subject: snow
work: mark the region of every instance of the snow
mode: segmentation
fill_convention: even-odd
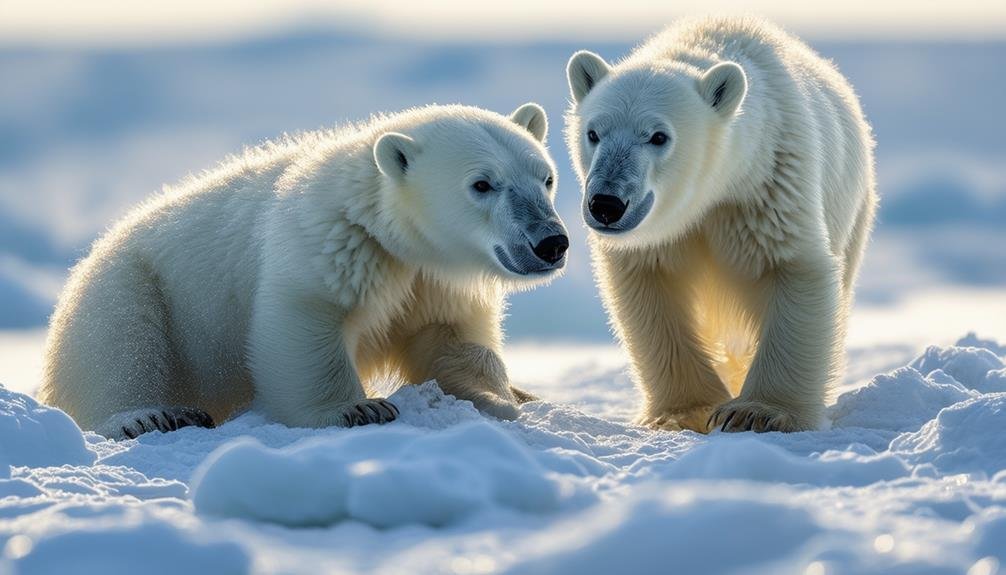
[[[938,368],[925,377],[913,367],[902,367],[888,374],[880,374],[862,388],[843,394],[828,412],[834,427],[855,427],[896,431],[916,431],[945,407],[972,398],[976,393],[966,388]]]
[[[561,480],[548,475],[530,450],[499,428],[484,421],[473,421],[452,426],[438,433],[411,426],[394,426],[390,430],[371,426],[352,430],[335,437],[309,439],[284,449],[271,449],[254,440],[240,439],[215,450],[197,470],[192,483],[192,500],[197,513],[268,521],[293,526],[327,525],[351,519],[383,529],[412,524],[439,527],[455,524],[480,511],[494,508],[530,513],[548,513],[560,507]],[[432,381],[419,391],[426,396],[443,397]],[[399,405],[406,401],[411,394],[397,394]]]
[[[79,429],[62,412],[38,404],[27,395],[0,388],[0,571],[21,574],[75,571],[174,573],[183,565],[218,573],[576,573],[653,572],[756,573],[994,573],[1006,559],[1006,397],[1003,391],[1003,347],[969,334],[954,346],[928,348],[912,361],[900,347],[851,350],[849,376],[829,409],[830,429],[796,434],[702,434],[653,431],[630,424],[635,398],[622,366],[584,354],[563,374],[552,371],[527,386],[549,400],[524,404],[517,422],[485,419],[468,403],[443,394],[434,382],[402,388],[390,396],[403,413],[395,424],[347,429],[295,429],[272,423],[250,411],[212,430],[192,428],[115,443]],[[882,372],[863,383],[866,369]]]
[[[10,391],[0,384],[0,455],[0,462],[5,461],[10,464],[37,467],[63,464],[84,465],[94,462],[97,455],[86,446],[79,427],[70,417],[61,411],[48,408],[27,395]]]

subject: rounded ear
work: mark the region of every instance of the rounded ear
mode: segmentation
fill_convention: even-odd
[[[544,142],[546,138],[548,130],[548,123],[546,113],[542,107],[535,103],[526,103],[515,110],[510,116],[511,121],[524,128],[534,136],[539,142]]]
[[[589,51],[579,51],[572,56],[567,65],[567,77],[571,94],[574,102],[579,103],[593,88],[599,82],[609,73],[611,67],[598,55]]]
[[[380,136],[374,145],[374,156],[378,169],[387,176],[398,179],[404,177],[408,170],[411,162],[418,151],[418,146],[412,138],[401,133],[389,132]]]
[[[719,113],[726,117],[734,114],[744,100],[747,89],[747,83],[746,76],[741,66],[736,63],[728,61],[717,64],[705,72],[698,82],[698,92],[706,102]]]

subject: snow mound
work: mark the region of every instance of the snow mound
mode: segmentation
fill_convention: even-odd
[[[60,410],[42,405],[28,395],[11,391],[0,385],[0,477],[9,476],[9,466],[25,466],[36,467],[67,464],[86,465],[95,462],[96,454],[87,447],[80,429],[70,417]]]
[[[769,487],[769,493],[753,494],[722,485],[716,494],[704,493],[693,485],[646,490],[626,501],[601,506],[559,523],[520,547],[525,558],[505,572],[511,574],[653,573],[710,573],[751,572],[755,568],[785,556],[809,554],[803,548],[824,529],[807,510],[786,503],[784,493]],[[659,550],[660,561],[654,561],[654,550]]]
[[[33,542],[30,536],[20,535],[13,545],[8,541],[7,555],[21,556],[14,561],[13,572],[19,575],[62,573],[140,573],[144,575],[173,575],[187,571],[226,574],[245,574],[251,571],[250,558],[240,546],[231,542],[209,542],[206,533],[197,533],[159,518],[145,517],[141,514],[125,513],[112,525],[95,516],[97,526],[84,526]]]
[[[412,524],[421,524],[436,527],[454,524],[482,509],[501,508],[530,513],[548,512],[557,509],[561,502],[561,484],[537,462],[531,451],[498,428],[484,421],[462,423],[446,430],[433,432],[403,425],[394,427],[366,427],[349,431],[340,437],[305,441],[283,449],[270,449],[253,440],[236,440],[213,453],[194,475],[192,500],[198,513],[226,517],[239,517],[274,522],[290,526],[325,525],[351,518],[381,528]]]
[[[981,389],[985,376],[989,371],[999,369],[1004,367],[1003,361],[993,352],[981,347],[953,347],[943,348],[935,346],[931,346],[921,355],[909,365],[924,375],[928,375],[936,370],[941,370],[958,382],[970,389]]]
[[[978,394],[966,388],[937,367],[924,374],[912,367],[903,367],[889,374],[878,375],[865,386],[842,395],[829,410],[829,416],[834,426],[840,428],[859,427],[903,432],[916,431],[935,416],[943,408],[972,398]],[[939,348],[930,348],[927,354],[939,355]]]
[[[410,425],[432,429],[443,429],[464,422],[483,420],[483,417],[470,401],[457,399],[453,396],[444,394],[434,380],[418,385],[403,386],[388,398],[400,411],[397,421]]]
[[[1001,369],[999,370],[989,371],[983,380],[980,390],[984,393],[1001,393],[1006,392],[1006,369]]]
[[[1006,539],[1006,510],[1001,509],[985,510],[973,521],[978,535],[975,542],[976,555],[986,557],[994,557],[1002,565],[1006,565],[1006,547],[1003,543]]]
[[[956,404],[941,411],[935,419],[929,422],[916,432],[901,435],[891,442],[891,451],[899,453],[912,463],[919,464],[929,463],[942,474],[977,473],[989,477],[1006,468],[1006,394],[999,393],[985,395]]]
[[[824,486],[864,486],[880,481],[887,481],[911,475],[911,469],[902,459],[889,453],[864,455],[849,451],[829,451],[809,457],[799,457],[778,446],[753,438],[716,437],[706,444],[689,451],[664,469],[660,476],[669,479],[699,479],[748,480],[762,482]]]
[[[1006,345],[1001,345],[995,340],[979,338],[974,331],[969,333],[957,341],[955,347],[973,347],[986,349],[1001,357],[1006,357]]]

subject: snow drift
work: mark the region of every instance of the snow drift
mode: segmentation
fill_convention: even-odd
[[[248,412],[214,430],[193,428],[116,443],[79,430],[64,414],[17,393],[0,390],[0,572],[40,573],[102,568],[107,571],[177,572],[178,565],[194,565],[224,573],[271,572],[593,573],[624,571],[868,573],[993,573],[1006,558],[1006,396],[1003,390],[1003,348],[970,336],[953,347],[930,348],[913,361],[863,382],[850,382],[829,409],[831,429],[797,434],[701,434],[650,431],[624,421],[634,397],[610,393],[622,372],[600,378],[594,370],[577,371],[554,382],[555,395],[569,394],[568,385],[594,401],[575,406],[540,402],[525,404],[516,422],[486,420],[468,403],[443,395],[434,383],[400,389],[392,398],[402,410],[401,420],[387,426],[320,430],[285,428]],[[853,358],[883,363],[861,349]]]

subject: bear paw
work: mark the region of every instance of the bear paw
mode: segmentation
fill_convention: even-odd
[[[722,432],[737,432],[750,431],[761,432],[776,431],[789,432],[807,430],[809,426],[801,425],[798,419],[791,410],[763,402],[737,398],[721,405],[713,411],[708,420],[710,430],[719,427]]]
[[[477,409],[484,414],[503,420],[511,421],[517,419],[519,415],[519,409],[515,401],[507,398],[503,398],[493,393],[486,392],[477,394],[469,399]]]
[[[214,428],[215,424],[211,416],[203,410],[196,408],[175,406],[171,407],[141,409],[115,414],[94,431],[112,440],[133,439],[144,433],[158,431],[164,433],[191,426],[207,428]]]
[[[653,416],[644,416],[639,422],[640,424],[656,430],[678,431],[689,430],[701,433],[707,433],[709,429],[708,424],[711,412],[715,409],[716,405],[708,405],[677,411],[669,411]]]
[[[522,404],[534,401],[538,401],[540,398],[533,394],[524,390],[511,385],[510,389],[516,399],[518,404]]]
[[[399,412],[398,408],[384,398],[372,398],[340,405],[334,418],[334,424],[343,427],[351,427],[375,423],[380,424],[388,423],[397,419]]]

